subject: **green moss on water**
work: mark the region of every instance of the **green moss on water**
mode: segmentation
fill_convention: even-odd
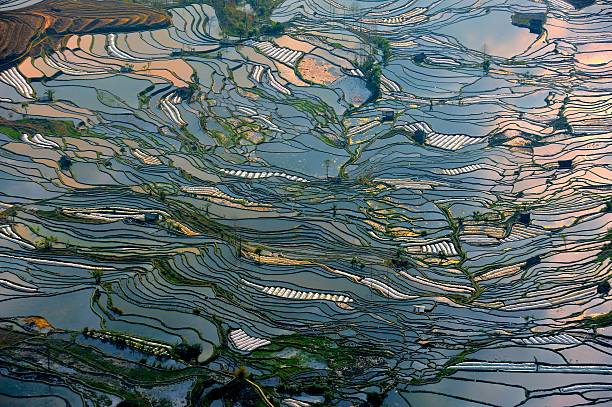
[[[319,123],[321,124],[325,124],[331,121],[334,121],[336,116],[332,109],[329,106],[322,102],[317,100],[317,101],[302,99],[294,100],[296,99],[292,99],[287,101],[288,104],[301,111],[309,115]]]
[[[18,131],[13,128],[6,126],[0,126],[0,133],[2,133],[6,135],[15,140],[20,140],[21,135],[19,131]]]

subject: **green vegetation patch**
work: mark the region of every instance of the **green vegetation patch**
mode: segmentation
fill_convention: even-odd
[[[292,99],[287,101],[288,104],[301,111],[308,114],[321,125],[336,121],[336,116],[332,108],[327,105],[319,100],[296,99]]]
[[[224,33],[242,38],[247,37],[255,37],[262,34],[267,35],[277,35],[282,33],[286,26],[285,24],[271,21],[270,18],[272,11],[282,1],[278,0],[208,0],[207,2],[212,5],[215,10],[220,26]]]
[[[140,406],[160,406],[160,400],[151,398],[137,388],[127,389],[124,383],[128,382],[147,387],[162,385],[192,378],[197,381],[214,380],[209,371],[199,367],[190,367],[174,370],[158,368],[120,358],[106,353],[97,348],[76,342],[77,333],[68,336],[64,334],[45,336],[18,333],[0,328],[0,356],[5,358],[8,354],[19,368],[38,374],[46,374],[54,381],[69,383],[80,383],[108,394],[114,394],[125,400],[135,401]],[[53,371],[47,371],[46,367],[49,363],[66,367],[65,373],[60,377]],[[106,405],[104,400],[99,400],[101,405]],[[10,342],[1,339],[10,337]],[[15,342],[13,338],[20,338],[19,342]],[[100,398],[107,399],[102,394]]]
[[[597,260],[601,262],[605,261],[607,259],[612,259],[612,229],[608,229],[608,230],[604,238],[606,242],[602,248],[601,252],[597,255]]]
[[[385,65],[389,62],[391,55],[391,47],[389,42],[386,38],[379,36],[373,36],[371,39],[372,44],[376,46],[381,53],[382,57],[382,64]]]
[[[249,355],[244,357],[243,363],[262,372],[257,378],[279,377],[281,382],[275,391],[286,394],[299,394],[303,392],[310,394],[324,395],[327,400],[331,400],[336,388],[341,387],[348,377],[357,380],[365,372],[372,369],[389,369],[385,359],[390,355],[380,348],[364,346],[352,346],[348,344],[342,344],[329,338],[295,334],[289,336],[277,337],[272,344],[254,351]],[[325,371],[327,375],[315,377],[307,373]],[[378,383],[368,383],[362,385],[374,385]]]
[[[10,137],[18,141],[23,133],[30,134],[34,134],[39,133],[45,135],[53,135],[62,136],[79,137],[83,134],[77,129],[72,121],[64,120],[32,119],[23,119],[12,121],[0,118],[0,131]]]
[[[380,95],[380,87],[382,71],[380,66],[372,56],[368,56],[363,63],[359,65],[359,68],[362,72],[366,81],[366,85],[371,94],[370,100],[376,100]]]
[[[21,133],[13,128],[6,126],[2,125],[1,127],[0,125],[0,133],[2,133],[6,135],[15,140],[20,140],[21,134]]]
[[[596,328],[607,327],[612,326],[612,311],[607,313],[593,316],[585,318],[585,325],[589,327]]]

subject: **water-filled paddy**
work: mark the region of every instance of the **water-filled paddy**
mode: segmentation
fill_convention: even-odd
[[[610,5],[602,0],[578,9],[569,1],[416,1],[283,1],[272,11],[274,21],[290,22],[282,35],[243,39],[223,36],[212,7],[196,4],[169,8],[174,22],[170,28],[69,37],[65,49],[23,61],[0,76],[0,314],[0,405],[115,405],[122,399],[139,398],[151,405],[216,405],[214,388],[231,388],[236,369],[243,365],[273,405],[373,405],[377,393],[386,405],[520,405],[610,403],[610,297],[604,283],[610,279],[612,108],[609,62]],[[265,402],[254,386],[240,380],[243,400]],[[542,35],[522,20],[546,14]],[[380,76],[364,63],[370,55]]]

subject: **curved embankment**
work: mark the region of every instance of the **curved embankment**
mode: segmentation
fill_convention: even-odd
[[[45,47],[56,48],[64,35],[103,32],[116,32],[135,31],[169,26],[171,21],[170,15],[143,5],[118,1],[110,1],[100,2],[93,0],[76,1],[72,0],[50,0],[28,7],[16,10],[0,13],[0,38],[6,38],[10,40],[0,42],[0,66],[10,63],[32,53],[36,55]]]

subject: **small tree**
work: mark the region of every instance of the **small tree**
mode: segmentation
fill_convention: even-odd
[[[181,359],[187,362],[191,362],[197,359],[201,352],[201,344],[193,344],[181,343],[173,347],[173,352]]]
[[[378,48],[381,51],[382,55],[382,62],[385,66],[389,61],[391,56],[391,47],[389,42],[386,38],[379,36],[373,36],[372,41]]]
[[[396,248],[395,258],[400,259],[402,257],[403,253],[403,251],[401,247],[397,247],[399,248]]]
[[[69,170],[72,164],[72,162],[70,158],[68,156],[64,155],[58,161],[61,170],[64,171],[65,171]]]
[[[607,281],[603,281],[597,284],[597,293],[603,295],[601,296],[606,296],[608,295],[611,288],[611,286],[609,282]]]
[[[486,75],[489,72],[491,63],[489,59],[487,58],[483,61],[482,66],[483,71]]]
[[[565,130],[569,132],[571,132],[571,126],[565,115],[563,110],[560,110],[557,118],[552,121],[551,124],[554,130]]]
[[[370,407],[379,407],[383,405],[384,399],[384,395],[383,395],[379,393],[367,393],[366,401],[365,406]]]
[[[426,134],[423,129],[419,129],[415,131],[413,136],[416,143],[421,145],[425,143],[426,135]]]
[[[239,379],[242,380],[246,379],[249,375],[248,369],[244,366],[239,366],[241,367],[236,368],[234,372],[234,376]]]
[[[366,85],[368,89],[372,94],[372,99],[377,99],[380,94],[380,83],[382,72],[380,65],[375,61],[373,57],[369,56],[360,67],[360,69],[363,73],[366,81]]]
[[[192,98],[199,89],[199,86],[197,82],[190,82],[188,86],[190,97],[191,100]]]
[[[95,282],[97,286],[98,285],[100,284],[103,276],[103,272],[100,270],[93,270],[91,273],[92,279],[93,277]]]
[[[427,57],[425,53],[419,53],[413,57],[414,62],[418,64],[421,64],[425,62]]]

